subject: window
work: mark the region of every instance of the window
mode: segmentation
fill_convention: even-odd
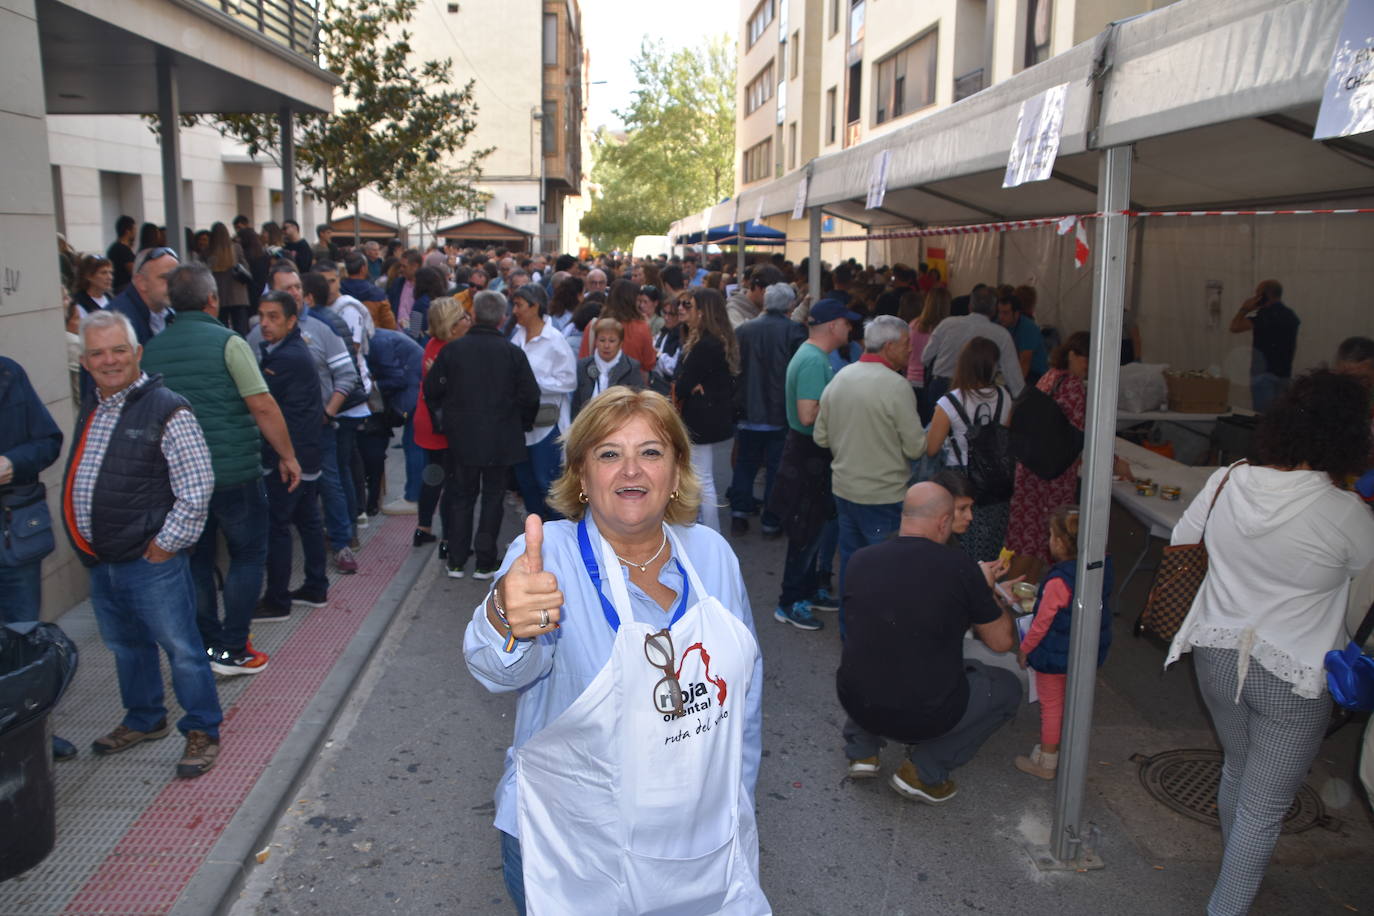
[[[745,99],[746,115],[751,114],[771,99],[773,94],[774,70],[772,61],[745,88]]]
[[[933,103],[935,99],[937,31],[932,30],[874,65],[874,125],[911,113]]]
[[[796,122],[792,122],[788,127],[788,168],[793,169],[797,168],[798,153],[797,130],[797,126]]]
[[[797,79],[799,71],[799,61],[801,49],[800,42],[800,30],[793,32],[791,39],[789,43],[791,56],[789,72],[789,79]]]
[[[558,15],[554,13],[544,13],[543,18],[543,36],[542,40],[543,58],[543,65],[554,67],[558,66]]]
[[[763,0],[748,20],[747,28],[748,32],[746,47],[751,48],[764,33],[768,26],[772,23],[774,16],[774,7],[776,0]]]
[[[833,37],[839,32],[841,17],[841,5],[844,0],[831,0],[829,25],[828,32],[828,37]]]
[[[558,103],[554,101],[544,101],[542,107],[542,151],[544,155],[556,155],[558,151]]]
[[[832,87],[826,92],[825,127],[826,144],[830,145],[836,143],[837,117],[837,87]]]
[[[742,184],[748,184],[769,177],[772,170],[772,137],[767,139],[745,151],[743,155],[743,169]]]
[[[1023,67],[1030,67],[1049,58],[1052,0],[1027,0]]]
[[[458,3],[447,3],[447,9],[448,13],[452,14],[456,14],[460,11]]]

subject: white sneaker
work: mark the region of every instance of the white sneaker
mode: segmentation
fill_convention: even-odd
[[[359,514],[355,522],[357,528],[361,529],[369,527],[368,515],[364,512]]]
[[[848,775],[854,779],[875,778],[880,772],[880,762],[877,756],[866,758],[849,760]]]
[[[382,513],[386,515],[416,515],[418,512],[418,503],[402,499],[398,499],[383,506]]]

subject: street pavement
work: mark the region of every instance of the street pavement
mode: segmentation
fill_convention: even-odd
[[[1145,794],[1130,756],[1172,749],[1216,747],[1186,661],[1161,676],[1162,648],[1128,635],[1150,577],[1143,575],[1119,601],[1115,645],[1099,680],[1086,806],[1090,843],[1106,867],[1090,871],[1040,871],[1026,850],[1049,840],[1056,787],[1018,772],[1010,762],[1038,739],[1038,706],[1023,706],[1018,719],[992,737],[974,761],[954,774],[960,794],[939,809],[902,800],[885,784],[903,750],[891,745],[882,753],[883,779],[856,782],[847,778],[840,734],[843,716],[833,691],[840,644],[832,613],[823,632],[805,633],[772,620],[785,544],[760,538],[755,520],[751,534],[732,540],[746,577],[765,665],[764,748],[757,795],[762,884],[777,914],[1054,913],[1178,914],[1202,912],[1219,862],[1219,833],[1165,808]],[[237,915],[314,913],[508,913],[491,798],[513,727],[514,697],[488,694],[468,674],[461,654],[463,631],[487,584],[447,578],[432,558],[411,590],[261,850],[230,912]],[[1352,786],[1359,728],[1351,726],[1327,741],[1309,779],[1336,823],[1282,838],[1254,911],[1260,914],[1369,912],[1374,906],[1374,828],[1363,798]],[[1133,551],[1142,534],[1129,515],[1114,512],[1112,546],[1119,557]],[[508,506],[502,543],[517,535],[523,514]]]

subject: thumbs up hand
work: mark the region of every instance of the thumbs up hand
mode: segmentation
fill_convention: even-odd
[[[550,632],[557,627],[564,598],[554,573],[544,571],[542,558],[543,536],[543,521],[538,515],[532,514],[527,517],[525,527],[525,552],[511,564],[506,574],[497,581],[495,590],[500,606],[504,609],[510,632],[518,639],[526,639]],[[488,618],[498,631],[505,632],[505,627],[488,601]]]

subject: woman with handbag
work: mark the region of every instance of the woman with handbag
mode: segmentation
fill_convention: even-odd
[[[738,343],[729,322],[724,298],[717,290],[701,287],[693,290],[678,306],[686,332],[674,383],[675,399],[691,439],[691,464],[701,484],[701,504],[698,521],[719,532],[719,507],[713,470],[718,458],[729,454],[734,433],[734,378],[739,372]]]
[[[1191,650],[1199,686],[1225,754],[1218,800],[1224,850],[1221,870],[1206,910],[1212,916],[1246,913],[1259,888],[1284,817],[1320,745],[1332,711],[1323,669],[1324,654],[1344,641],[1343,626],[1351,578],[1374,559],[1374,517],[1355,494],[1338,489],[1337,482],[1366,466],[1371,441],[1363,391],[1355,380],[1322,369],[1300,377],[1262,419],[1255,438],[1261,464],[1219,469],[1186,511],[1173,533],[1172,544],[1203,544],[1208,570],[1172,643],[1166,666]]]

